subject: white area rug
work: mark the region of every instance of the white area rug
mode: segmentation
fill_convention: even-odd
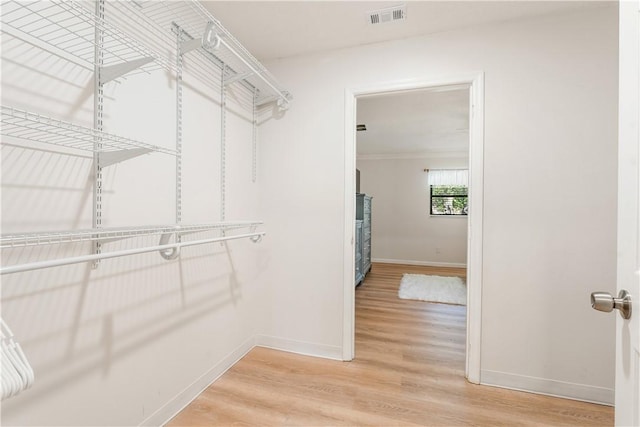
[[[466,305],[467,290],[465,281],[458,277],[448,277],[413,274],[404,274],[400,284],[399,293],[398,291],[399,298],[460,305]]]

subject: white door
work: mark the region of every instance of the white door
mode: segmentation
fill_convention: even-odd
[[[640,426],[640,420],[640,176],[640,0],[628,1],[619,2],[620,12],[620,61],[619,124],[618,241],[618,274],[617,285],[618,291],[627,290],[632,298],[632,316],[626,320],[617,314],[616,333],[616,374],[615,397],[615,426]]]

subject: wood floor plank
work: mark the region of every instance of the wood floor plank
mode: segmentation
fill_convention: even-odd
[[[264,348],[255,348],[169,422],[169,426],[259,425],[264,426],[498,426],[613,426],[613,408],[604,406],[497,388],[470,384],[464,378],[466,319],[466,307],[398,299],[397,290],[403,273],[466,277],[464,269],[439,268],[385,264],[374,264],[372,270],[356,291],[356,358],[351,362],[342,362],[282,352]]]

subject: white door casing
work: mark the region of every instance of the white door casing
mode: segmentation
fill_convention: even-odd
[[[619,29],[620,33],[619,54],[619,115],[618,168],[618,254],[617,285],[618,291],[625,289],[632,295],[632,311],[631,318],[627,320],[616,314],[616,371],[615,394],[615,426],[640,426],[640,165],[640,1],[635,1],[620,1],[619,6]]]
[[[354,356],[355,307],[354,274],[355,198],[356,141],[356,98],[359,96],[463,84],[470,85],[470,107],[469,198],[467,275],[468,288],[466,362],[465,376],[472,383],[480,384],[482,261],[483,204],[484,150],[484,73],[480,72],[466,75],[452,76],[423,80],[382,83],[363,88],[345,90],[345,189],[344,200],[345,212],[344,235],[344,265],[343,276],[344,284],[343,313],[343,360],[352,360]]]

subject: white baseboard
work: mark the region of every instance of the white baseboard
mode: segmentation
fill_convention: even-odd
[[[255,346],[255,337],[251,337],[237,348],[230,353],[212,368],[164,405],[139,424],[142,426],[162,426],[176,415],[204,391],[208,387],[221,376],[245,355]]]
[[[445,262],[425,261],[407,260],[389,259],[373,258],[371,262],[375,262],[391,264],[397,264],[416,265],[420,266],[441,267],[466,268],[466,263],[449,263]]]
[[[181,411],[204,391],[208,387],[250,351],[256,346],[260,346],[293,353],[337,360],[342,360],[342,348],[338,346],[332,346],[298,341],[263,335],[257,335],[250,338],[228,355],[216,365],[139,424],[141,426],[161,426],[165,424]]]
[[[481,384],[545,395],[612,406],[614,403],[614,390],[609,388],[599,387],[582,384],[571,383],[542,378],[524,376],[515,374],[485,370],[481,370]]]
[[[321,344],[305,342],[270,336],[262,335],[257,335],[255,338],[255,345],[298,354],[337,360],[343,360],[342,355],[342,347],[338,346],[332,346]]]

